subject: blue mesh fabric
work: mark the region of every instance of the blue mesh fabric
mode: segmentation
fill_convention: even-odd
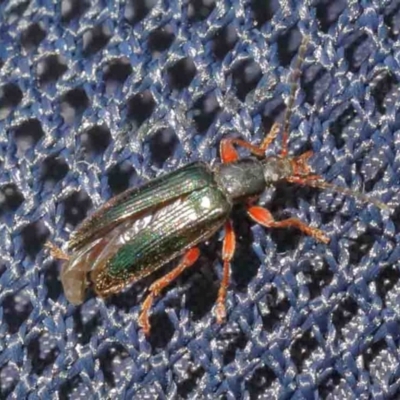
[[[238,243],[228,298],[228,323],[218,327],[212,313],[221,275],[220,236],[203,245],[201,260],[164,293],[153,309],[151,336],[147,340],[136,323],[145,289],[161,272],[105,302],[91,295],[80,308],[67,304],[59,280],[59,265],[43,247],[47,238],[63,246],[78,223],[89,213],[117,192],[197,159],[213,162],[218,158],[218,143],[223,136],[239,136],[257,144],[274,121],[281,121],[289,93],[288,77],[303,34],[310,38],[291,124],[290,148],[293,153],[314,149],[313,168],[331,182],[367,192],[395,206],[399,191],[399,57],[400,1],[348,1],[226,0],[220,1],[94,1],[2,0],[0,8],[0,398],[21,399],[87,398],[106,399],[218,398],[235,399],[278,398],[310,399],[319,398],[400,398],[399,340],[400,256],[399,213],[388,214],[345,196],[283,184],[263,199],[278,219],[292,214],[325,231],[332,240],[327,246],[292,230],[267,231],[250,223],[241,209],[233,214]]]

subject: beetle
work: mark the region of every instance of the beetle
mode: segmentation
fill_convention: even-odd
[[[182,256],[181,261],[174,269],[153,283],[149,288],[149,292],[143,303],[138,322],[146,335],[150,332],[149,313],[155,298],[185,270],[192,266],[200,255],[198,244],[206,240],[223,227],[225,232],[222,245],[223,273],[216,303],[216,319],[220,323],[226,319],[225,303],[230,276],[230,264],[235,251],[235,235],[229,215],[235,203],[244,203],[250,218],[255,222],[267,228],[294,227],[321,242],[328,243],[329,239],[321,230],[307,225],[295,217],[276,221],[269,210],[253,202],[270,186],[282,182],[287,182],[332,190],[353,196],[364,201],[369,201],[383,209],[387,208],[383,203],[347,189],[330,184],[312,172],[307,162],[313,153],[309,151],[297,156],[288,156],[288,132],[290,116],[297,88],[296,84],[306,49],[307,39],[303,39],[291,78],[292,87],[283,126],[275,123],[260,145],[254,145],[240,139],[224,138],[220,144],[221,163],[214,168],[203,162],[196,162],[150,181],[142,186],[130,189],[111,199],[85,220],[72,235],[68,243],[69,255],[53,245],[48,244],[54,257],[64,260],[61,272],[61,279],[66,298],[73,304],[83,303],[86,288],[92,284],[97,295],[104,297],[117,293],[127,286],[150,274],[170,261]],[[266,157],[264,152],[282,129],[282,148],[279,155]],[[240,158],[236,147],[246,148],[250,153],[250,157]]]

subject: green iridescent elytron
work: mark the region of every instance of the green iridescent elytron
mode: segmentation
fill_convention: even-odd
[[[194,163],[152,181],[141,187],[129,190],[112,199],[91,216],[85,220],[72,236],[68,246],[72,256],[63,267],[62,280],[67,296],[72,303],[77,304],[83,302],[86,285],[86,274],[91,271],[91,280],[97,293],[104,296],[117,292],[128,283],[132,283],[142,278],[210,236],[224,224],[231,209],[231,204],[219,187],[210,168],[205,163]]]

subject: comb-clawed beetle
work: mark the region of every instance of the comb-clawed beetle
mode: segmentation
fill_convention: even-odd
[[[296,157],[288,156],[288,126],[296,89],[296,81],[304,55],[307,41],[303,40],[292,78],[292,89],[284,122],[282,150],[278,156],[265,157],[265,151],[277,136],[281,126],[276,123],[259,147],[239,139],[222,139],[220,147],[222,163],[214,168],[202,162],[196,162],[153,180],[138,188],[130,189],[110,200],[84,221],[73,234],[68,244],[71,257],[49,243],[54,257],[65,260],[62,267],[61,278],[67,299],[75,305],[83,302],[86,289],[90,282],[98,295],[105,297],[118,292],[124,287],[150,274],[175,258],[183,256],[177,267],[151,285],[139,318],[139,324],[147,335],[150,330],[149,311],[156,296],[185,270],[195,263],[199,256],[197,245],[210,237],[221,228],[225,229],[222,254],[223,262],[223,276],[218,295],[216,309],[217,321],[222,322],[226,316],[225,302],[230,276],[230,263],[235,251],[235,235],[229,216],[233,205],[238,202],[245,202],[250,219],[268,228],[294,227],[322,242],[328,243],[329,239],[321,230],[309,226],[295,217],[276,221],[268,210],[249,201],[261,195],[267,187],[283,181],[322,188],[328,188],[370,202],[383,209],[388,208],[383,203],[347,189],[324,182],[321,177],[312,173],[308,163],[311,151]],[[252,157],[240,159],[235,147],[243,147],[250,151]]]

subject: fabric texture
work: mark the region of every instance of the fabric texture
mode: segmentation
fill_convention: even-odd
[[[399,398],[400,285],[399,172],[400,1],[329,1],[250,0],[156,1],[2,0],[0,10],[0,399],[158,399],[193,398],[232,399]],[[310,37],[290,125],[290,152],[295,155],[313,149],[312,168],[330,182],[369,194],[390,205],[395,210],[388,213],[344,195],[286,184],[268,191],[262,200],[278,220],[291,215],[325,231],[332,240],[326,246],[292,229],[267,230],[250,223],[241,207],[232,214],[238,240],[227,301],[228,317],[225,325],[216,324],[213,309],[221,276],[221,234],[201,246],[201,259],[158,299],[152,311],[152,334],[146,339],[136,323],[146,288],[172,266],[168,266],[106,302],[89,293],[84,305],[76,307],[66,302],[59,279],[60,262],[53,259],[43,245],[48,239],[63,247],[80,221],[113,195],[197,159],[212,163],[219,161],[218,145],[222,137],[240,137],[258,144],[275,121],[282,121],[290,90],[289,77],[303,36]],[[281,144],[279,136],[267,154],[278,153]]]

